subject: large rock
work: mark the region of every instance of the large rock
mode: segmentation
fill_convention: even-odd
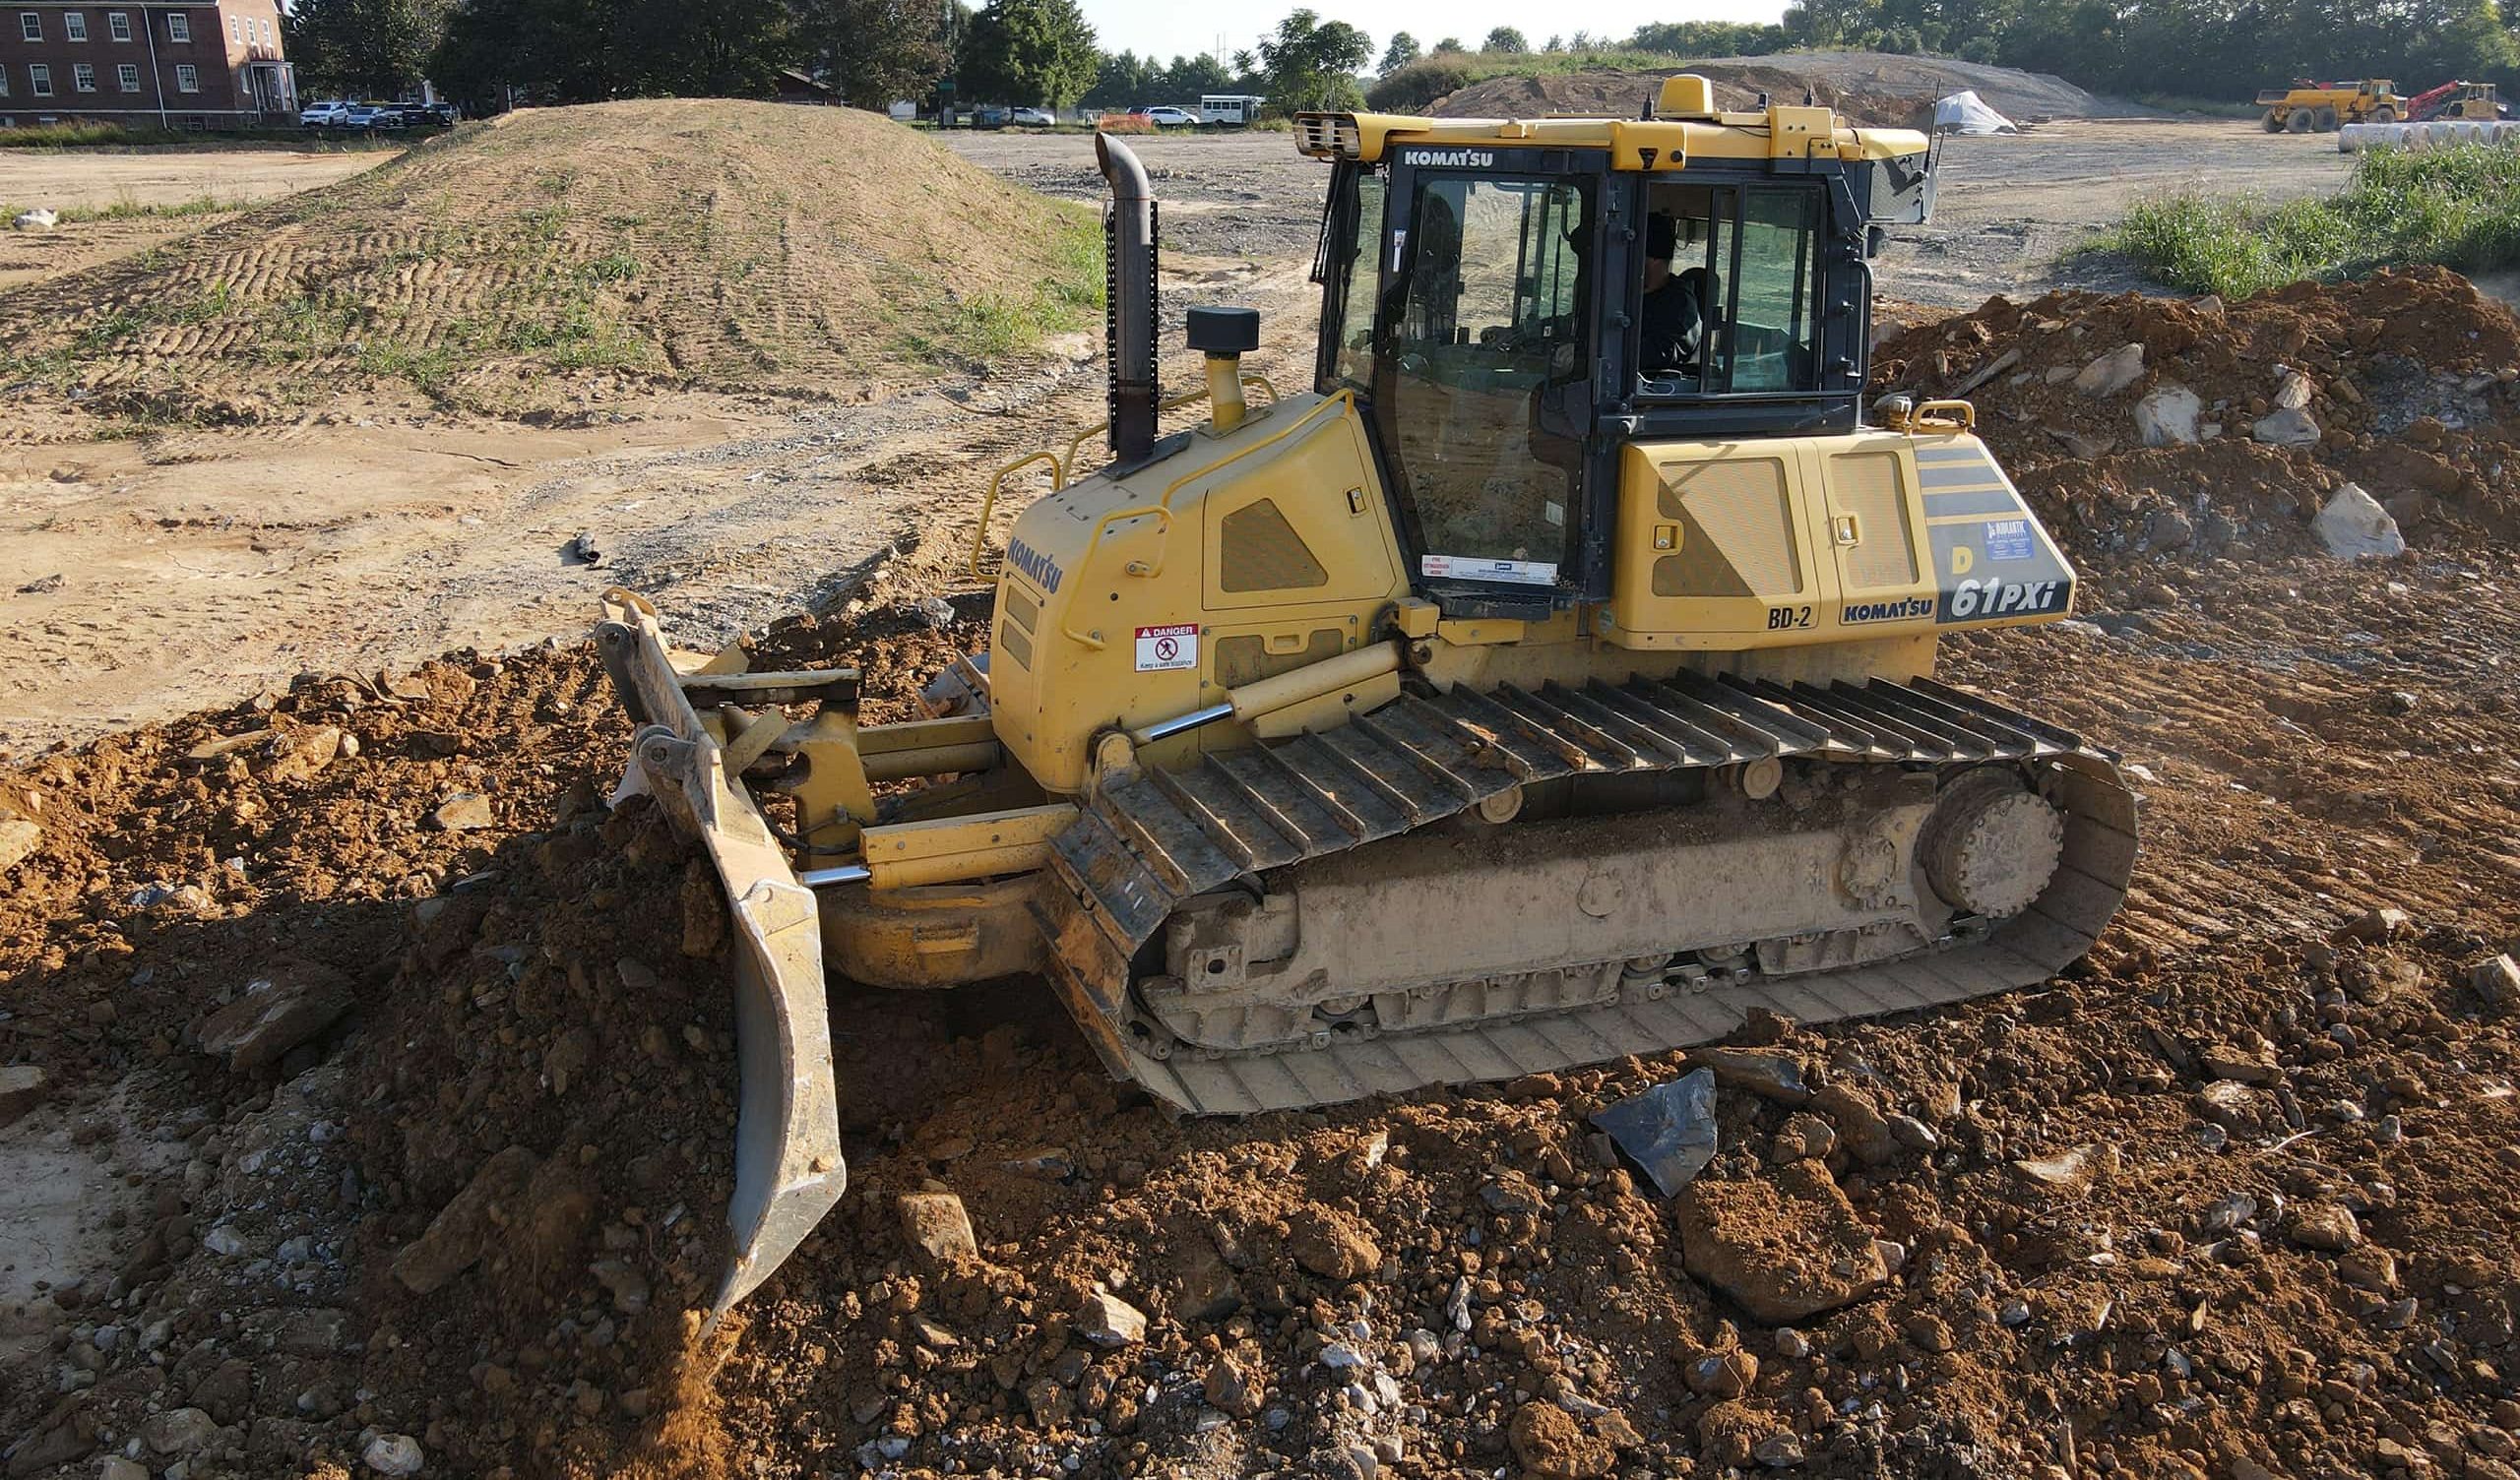
[[[1529,1402],[1516,1412],[1507,1436],[1513,1452],[1525,1474],[1544,1480],[1592,1480],[1608,1472],[1615,1460],[1615,1451],[1606,1441],[1586,1433],[1573,1416],[1551,1402]]]
[[[1843,1082],[1823,1088],[1812,1100],[1812,1109],[1828,1117],[1835,1125],[1840,1140],[1856,1158],[1867,1165],[1881,1165],[1896,1157],[1899,1147],[1888,1122],[1873,1103]]]
[[[931,1191],[900,1195],[895,1205],[903,1234],[921,1264],[932,1269],[978,1259],[975,1232],[961,1199],[951,1192]]]
[[[276,1063],[289,1051],[330,1027],[353,1003],[352,983],[339,972],[315,962],[294,959],[274,967],[269,974],[250,981],[240,997],[203,1018],[198,1031],[203,1052],[227,1058],[231,1069],[241,1072]]]
[[[482,1258],[503,1223],[519,1215],[538,1160],[526,1146],[510,1146],[489,1158],[463,1191],[450,1201],[419,1238],[402,1248],[390,1266],[395,1277],[415,1294],[432,1294]]]
[[[425,1457],[421,1445],[411,1437],[398,1434],[380,1434],[369,1441],[362,1452],[362,1459],[367,1468],[379,1474],[391,1477],[406,1477],[418,1474],[424,1467]]]
[[[141,1436],[152,1453],[170,1456],[189,1455],[206,1448],[220,1437],[220,1424],[201,1408],[185,1407],[160,1412],[147,1419],[141,1426]]]
[[[1378,1247],[1360,1221],[1335,1210],[1314,1205],[1303,1207],[1289,1217],[1291,1253],[1305,1269],[1327,1278],[1349,1280],[1362,1278],[1378,1269],[1382,1260]]]
[[[449,796],[428,818],[429,824],[440,831],[466,831],[491,828],[496,824],[495,811],[490,799],[479,793],[458,792]]]
[[[2282,447],[2312,447],[2320,440],[2321,429],[2305,409],[2299,407],[2280,407],[2252,423],[2251,437],[2259,443]]]
[[[2348,482],[2338,489],[2314,520],[2312,526],[2329,553],[2340,558],[2392,557],[2406,553],[2406,542],[2394,519],[2358,484]]]
[[[2145,446],[2188,445],[2198,442],[2198,422],[2203,403],[2196,393],[2184,387],[2165,384],[2158,387],[2139,401],[2133,413],[2139,437]]]
[[[21,1065],[0,1068],[0,1127],[4,1127],[23,1117],[42,1101],[49,1092],[49,1077],[45,1070],[37,1066]]]
[[[1086,1296],[1076,1315],[1075,1329],[1085,1339],[1103,1346],[1133,1345],[1146,1339],[1147,1318],[1141,1311],[1106,1291],[1097,1290]]]
[[[1691,1274],[1727,1293],[1759,1321],[1770,1326],[1793,1324],[1858,1299],[1885,1283],[1889,1272],[1871,1231],[1858,1219],[1850,1202],[1820,1163],[1804,1160],[1771,1168],[1767,1176],[1743,1181],[1696,1181],[1674,1202],[1684,1264]]]
[[[12,222],[14,228],[23,231],[51,230],[58,224],[58,214],[47,208],[35,208],[20,213],[14,216]]]
[[[2074,378],[2074,388],[2084,396],[2103,397],[2115,395],[2129,387],[2143,374],[2145,358],[2142,343],[2127,343],[2090,362]]]
[[[12,867],[30,855],[41,841],[41,828],[32,820],[0,811],[0,872]]]

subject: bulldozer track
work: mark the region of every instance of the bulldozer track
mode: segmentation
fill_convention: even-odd
[[[1956,1001],[2043,981],[2089,950],[2125,897],[2135,850],[2135,797],[2117,777],[2116,757],[2049,724],[1930,679],[1820,686],[1683,674],[1669,679],[1410,696],[1340,728],[1278,745],[1213,755],[1178,772],[1144,768],[1106,778],[1053,849],[1054,887],[1039,908],[1061,990],[1111,1029],[1095,1035],[1111,1067],[1191,1113],[1247,1114],[1544,1072],[1722,1038],[1763,1005],[1806,1022],[1869,1017]],[[1830,971],[1747,978],[1529,1018],[1401,1033],[1319,1034],[1310,1047],[1277,1052],[1149,1051],[1129,1033],[1132,961],[1180,902],[1237,878],[1361,846],[1453,817],[1525,783],[1575,775],[1743,767],[1792,759],[1936,768],[2007,763],[2028,768],[2066,820],[2057,873],[2031,906],[1980,938],[1917,956]]]

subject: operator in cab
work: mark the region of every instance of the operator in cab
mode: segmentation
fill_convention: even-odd
[[[1643,283],[1640,369],[1647,377],[1697,377],[1704,335],[1705,306],[1700,286],[1706,275],[1700,270],[1674,275],[1671,265],[1677,249],[1678,230],[1673,216],[1659,213],[1648,216]]]

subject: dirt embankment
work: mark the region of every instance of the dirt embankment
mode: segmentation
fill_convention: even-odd
[[[677,99],[527,110],[431,140],[374,171],[248,213],[159,251],[25,287],[0,300],[0,328],[14,351],[16,394],[152,421],[271,421],[358,386],[411,386],[448,404],[514,415],[554,408],[576,384],[623,381],[828,396],[856,394],[957,357],[1003,355],[1085,320],[1099,290],[1091,225],[1081,215],[994,179],[922,137],[861,110]]]
[[[1105,1076],[1038,983],[924,996],[834,988],[850,1194],[788,1266],[718,1331],[700,1331],[730,1162],[734,1089],[723,920],[703,866],[650,813],[599,807],[628,735],[583,647],[439,663],[397,685],[314,679],[280,698],[140,731],[0,774],[0,803],[39,838],[0,884],[0,1059],[49,1075],[29,1126],[97,1144],[109,1085],[174,1164],[132,1162],[124,1222],[93,1230],[94,1271],[3,1314],[40,1349],[0,1400],[13,1476],[85,1476],[125,1449],[202,1476],[390,1471],[416,1452],[431,1474],[1059,1473],[1599,1476],[1617,1473],[2313,1475],[2511,1473],[2520,1236],[2511,1136],[2520,990],[2481,964],[2520,944],[2516,557],[2486,500],[2445,496],[2407,556],[2346,564],[2305,546],[2300,501],[2233,502],[2263,525],[2246,552],[2110,547],[2160,505],[2104,497],[2139,456],[2209,458],[2220,443],[2032,464],[2031,439],[2102,435],[2147,388],[2053,402],[2041,361],[1977,391],[1989,434],[2097,575],[2089,624],[1954,642],[1945,670],[2122,749],[2145,797],[2144,845],[2127,909],[2091,960],[2054,984],[1931,1017],[1811,1030],[1767,1022],[1722,1067],[1720,1154],[1682,1198],[1661,1201],[1593,1137],[1588,1114],[1682,1069],[1673,1057],[1312,1114],[1180,1125]],[[2074,374],[2128,341],[2209,399],[2208,346],[2434,316],[2423,339],[2488,333],[2446,283],[2419,278],[2230,307],[2174,351],[2117,299],[2074,304]],[[762,644],[784,661],[859,662],[879,718],[981,629],[979,599],[789,625]],[[1977,355],[2067,336],[2003,307],[1900,341],[1901,385],[1941,392],[1938,333]],[[2392,341],[2433,385],[2499,341]],[[903,1194],[957,1196],[975,1236],[900,1217]],[[2339,475],[2324,447],[2282,451],[2291,476]]]
[[[1957,92],[1975,90],[1984,101],[2019,124],[2061,118],[2129,116],[2139,110],[2119,100],[2101,96],[2049,75],[1946,59],[1858,52],[1818,52],[1714,59],[1657,71],[1561,73],[1494,78],[1463,89],[1438,101],[1433,112],[1450,117],[1530,117],[1556,113],[1630,117],[1667,76],[1686,70],[1714,81],[1720,105],[1728,109],[1752,108],[1761,92],[1780,102],[1800,102],[1806,93],[1861,126],[1924,128],[1930,124],[1933,101]]]
[[[2452,272],[2418,268],[2334,286],[2300,285],[2239,303],[2057,292],[2024,304],[1997,296],[1974,313],[1909,330],[1875,352],[1876,383],[1921,397],[1965,396],[1978,405],[1980,430],[2072,554],[2104,571],[2154,572],[2171,584],[2219,560],[2266,560],[2317,548],[2310,521],[2349,481],[2366,491],[2419,548],[2452,550],[2520,533],[2520,503],[2506,474],[2520,429],[2520,321]]]

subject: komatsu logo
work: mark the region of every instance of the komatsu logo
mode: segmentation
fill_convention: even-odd
[[[1495,156],[1492,152],[1464,149],[1447,150],[1420,150],[1406,152],[1402,160],[1411,166],[1428,167],[1489,168],[1494,164]]]
[[[1921,619],[1931,615],[1935,605],[1929,598],[1912,597],[1900,600],[1850,604],[1842,609],[1840,621],[1843,626],[1887,621]]]
[[[1060,566],[1052,559],[1033,549],[1018,537],[1010,541],[1007,559],[1009,564],[1029,577],[1048,593],[1056,593],[1063,576]]]

